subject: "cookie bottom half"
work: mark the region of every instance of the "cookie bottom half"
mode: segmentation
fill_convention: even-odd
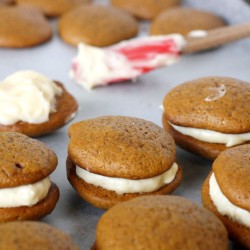
[[[67,175],[68,179],[71,184],[76,190],[80,196],[82,198],[95,206],[103,209],[107,209],[118,203],[131,199],[135,197],[146,195],[167,194],[172,192],[180,185],[182,178],[182,169],[178,165],[178,170],[175,179],[170,183],[165,185],[161,188],[153,192],[141,193],[132,193],[120,195],[115,193],[114,191],[106,190],[100,187],[89,184],[78,177],[75,170],[76,168],[72,161],[68,157],[67,162]]]
[[[37,124],[33,124],[25,122],[18,122],[12,125],[1,125],[0,123],[0,132],[19,132],[31,137],[36,137],[44,135],[49,134],[65,125],[69,120],[69,118],[73,113],[77,112],[78,105],[76,101],[73,96],[70,95],[61,83],[57,82],[56,83],[63,91],[61,96],[57,97],[56,103],[56,112],[50,114],[49,119],[47,122]]]
[[[172,135],[177,145],[184,149],[193,153],[201,156],[208,159],[213,160],[223,151],[227,149],[227,147],[223,144],[211,143],[203,142],[189,136],[184,135],[177,131],[171,126],[169,124],[167,120],[163,114],[162,121],[164,129]]]
[[[229,218],[229,217],[221,215],[218,211],[210,197],[209,192],[209,180],[212,173],[213,172],[211,172],[206,179],[203,185],[202,190],[202,200],[203,206],[209,210],[217,216],[224,224],[228,231],[229,235],[229,237],[233,240],[246,247],[246,248],[250,248],[250,229],[245,226],[238,223]]]
[[[28,206],[15,207],[7,208],[0,208],[0,222],[4,222],[18,220],[35,220],[43,217],[51,213],[54,209],[59,198],[59,189],[56,184],[52,183],[47,196],[43,200],[36,204],[30,207]]]

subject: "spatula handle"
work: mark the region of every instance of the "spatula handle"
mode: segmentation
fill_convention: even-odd
[[[190,37],[186,37],[186,44],[182,51],[184,54],[197,52],[205,50],[214,48],[221,45],[228,43],[250,36],[250,22],[239,24],[215,29],[207,32],[207,35],[204,37],[196,38]]]

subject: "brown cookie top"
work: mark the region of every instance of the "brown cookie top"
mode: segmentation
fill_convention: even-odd
[[[7,5],[16,3],[15,2],[15,0],[0,0],[0,6],[3,5]]]
[[[250,84],[241,80],[225,77],[206,77],[187,82],[176,87],[169,92],[165,97],[163,102],[164,110],[164,115],[167,120],[173,124],[181,126],[212,130],[224,133],[230,133],[234,134],[250,132],[250,114],[249,110],[250,96]]]
[[[140,0],[111,0],[112,5],[122,8],[126,10],[137,17],[143,19],[152,19],[156,17],[159,13],[168,8],[179,5],[181,1],[182,0],[144,0],[143,2]]]
[[[37,140],[32,139],[25,135],[19,133],[11,132],[1,132],[0,135],[0,188],[20,186],[21,185],[31,184],[41,180],[49,175],[54,171],[57,165],[57,157],[54,152],[50,149],[43,143]]]
[[[156,176],[164,172],[171,167],[175,160],[176,151],[174,141],[171,136],[160,127],[153,123],[142,119],[122,116],[104,116],[98,118],[81,121],[70,126],[69,131],[70,140],[68,150],[69,156],[73,163],[94,173],[107,176],[134,179],[141,179]]]
[[[73,119],[77,112],[78,104],[76,100],[65,88],[61,83],[54,81],[63,91],[61,95],[56,97],[56,112],[51,113],[48,121],[43,123],[37,124],[33,124],[21,121],[16,123],[12,125],[0,125],[0,132],[5,132],[10,131],[22,133],[32,137],[36,137],[44,135],[49,134],[62,127],[66,124]]]
[[[23,221],[25,222],[10,222],[0,225],[0,249],[11,249],[28,250],[33,249],[42,250],[46,249],[61,250],[79,250],[79,249],[70,237],[63,232],[47,224],[40,222]]]
[[[23,4],[35,7],[41,10],[45,15],[50,16],[58,16],[70,10],[71,9],[76,7],[82,4],[90,3],[92,1],[90,0],[16,0],[17,2],[17,4],[23,5]]]
[[[207,210],[200,207],[194,203],[184,198],[176,196],[145,196],[121,203],[108,210],[100,219],[97,226],[96,241],[95,243],[96,249],[167,249],[171,250],[182,249],[190,250],[199,249],[205,250],[212,249],[227,249],[227,233],[225,228],[218,218]]]
[[[196,9],[180,7],[177,7],[166,10],[159,15],[153,22],[150,28],[150,35],[163,35],[167,34],[178,33],[183,35],[187,35],[190,31],[197,30],[209,30],[217,28],[226,25],[222,18],[212,13]]]
[[[76,45],[81,42],[100,47],[107,46],[118,42],[124,40],[134,37],[138,31],[138,25],[135,19],[127,13],[117,8],[108,6],[96,5],[84,5],[71,11],[62,16],[59,21],[59,32],[63,40],[68,43],[72,45]]]
[[[222,152],[214,162],[212,168],[215,174],[216,179],[220,188],[223,193],[233,204],[249,211],[250,211],[250,144],[246,144],[248,145],[243,145],[231,148]]]
[[[0,8],[0,47],[7,47],[18,48],[29,47],[37,45],[43,43],[47,41],[51,38],[52,34],[52,30],[50,25],[41,12],[35,8],[30,7],[26,6],[5,6]]]

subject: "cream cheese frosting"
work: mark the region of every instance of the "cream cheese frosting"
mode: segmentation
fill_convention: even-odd
[[[208,130],[189,127],[185,127],[174,125],[170,123],[169,123],[175,130],[183,134],[194,138],[200,141],[202,141],[210,143],[215,143],[224,144],[227,146],[225,147],[230,147],[241,144],[245,142],[250,141],[250,132],[246,133],[238,134],[227,134],[215,131]]]
[[[178,166],[175,162],[171,168],[162,174],[151,178],[135,180],[128,179],[122,178],[109,177],[96,174],[90,172],[77,166],[76,167],[76,175],[82,179],[86,182],[90,184],[104,188],[104,189],[116,192],[117,194],[132,193],[137,193],[152,192],[162,187],[167,184],[171,183],[175,178],[178,170]]]
[[[0,191],[0,207],[3,208],[13,207],[28,206],[32,206],[36,204],[45,198],[48,194],[51,184],[49,177],[47,177],[42,180],[38,182],[32,184],[19,186],[15,187],[5,188],[1,188]]]
[[[205,30],[193,30],[191,31],[186,35],[193,38],[202,38],[207,36],[208,34],[209,33]]]
[[[3,80],[0,84],[0,124],[5,125],[12,125],[19,121],[36,124],[45,122],[49,120],[49,114],[56,111],[56,96],[60,96],[63,90],[54,83],[54,82],[43,75],[34,71],[26,71],[19,71],[9,76]]]
[[[178,60],[181,49],[184,46],[185,42],[184,38],[178,34],[174,34],[166,36],[159,36],[141,37],[122,42],[110,47],[104,49],[95,47],[82,43],[78,45],[78,55],[73,59],[72,68],[69,75],[78,83],[86,89],[90,89],[99,85],[105,85],[114,82],[134,79],[144,73],[145,73],[144,69],[152,69],[172,64]],[[159,44],[167,40],[173,41],[175,48],[166,52],[160,52],[153,47],[155,43]],[[143,52],[142,46],[152,47],[150,52],[148,48]],[[131,50],[133,50],[133,56],[129,58],[125,55],[132,53]],[[136,50],[139,53],[135,53]]]
[[[209,181],[209,192],[211,199],[213,202],[219,213],[227,216],[233,220],[249,228],[250,228],[250,212],[241,208],[236,206],[227,199],[227,198],[222,192],[219,186],[215,177],[214,173],[212,173],[212,174]]]

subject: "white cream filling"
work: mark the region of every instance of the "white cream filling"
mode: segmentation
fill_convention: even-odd
[[[45,122],[49,120],[50,113],[55,112],[56,100],[56,96],[61,95],[62,89],[55,84],[54,82],[43,75],[33,71],[19,71],[4,79],[0,84],[0,124],[5,125],[12,125],[19,121],[36,124]]]
[[[175,162],[171,168],[162,174],[158,176],[150,178],[144,179],[134,180],[122,178],[108,177],[88,172],[88,171],[77,166],[76,167],[76,175],[82,179],[86,182],[90,184],[104,188],[104,189],[113,191],[118,194],[131,193],[137,193],[152,192],[159,189],[165,185],[171,183],[175,178],[178,170],[178,166]]]
[[[189,127],[185,127],[174,125],[170,123],[169,123],[175,130],[183,134],[194,138],[200,141],[202,141],[210,143],[214,143],[225,144],[227,148],[236,145],[241,144],[250,140],[250,132],[246,133],[238,134],[227,134],[219,132],[203,129],[193,128]]]
[[[48,194],[51,184],[49,177],[46,178],[33,184],[26,185],[8,188],[0,188],[0,207],[3,208],[13,207],[28,206],[32,206],[36,204],[45,198]]]
[[[241,208],[236,206],[227,199],[222,192],[216,180],[214,173],[213,173],[210,178],[209,183],[209,193],[212,201],[220,214],[228,216],[228,217],[237,222],[245,226],[250,228],[250,212]]]

